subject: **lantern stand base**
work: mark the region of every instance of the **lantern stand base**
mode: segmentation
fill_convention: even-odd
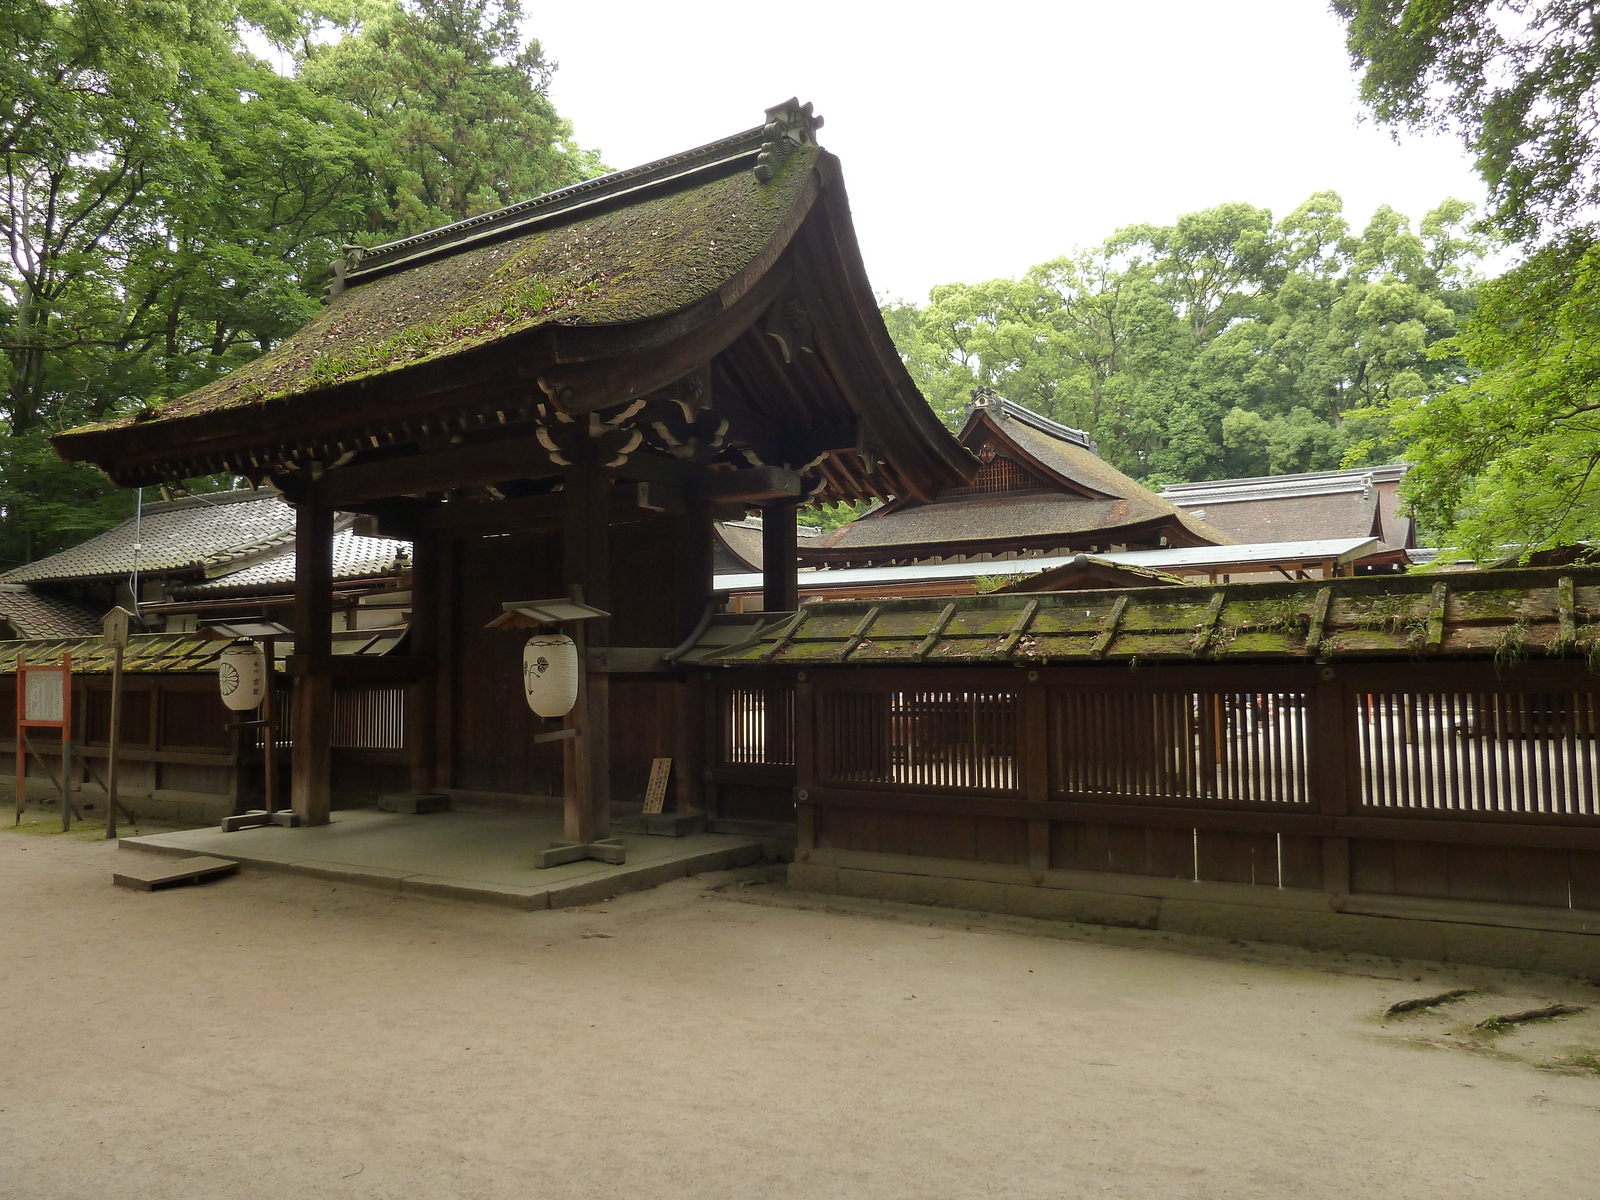
[[[535,855],[535,868],[544,869],[585,860],[593,860],[615,865],[623,865],[626,860],[625,850],[620,840],[607,838],[586,843],[565,841],[557,841]]]
[[[268,812],[264,810],[253,810],[223,818],[219,828],[223,832],[233,832],[245,829],[274,825],[293,828],[302,825],[301,817],[291,809]]]

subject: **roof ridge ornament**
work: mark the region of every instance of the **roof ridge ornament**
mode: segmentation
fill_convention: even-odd
[[[767,119],[763,129],[763,143],[752,172],[763,183],[772,178],[782,160],[796,147],[817,144],[815,133],[824,125],[823,117],[813,114],[813,105],[810,101],[801,106],[796,96],[765,110]]]

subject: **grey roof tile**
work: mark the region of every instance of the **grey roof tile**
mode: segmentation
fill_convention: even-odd
[[[336,532],[333,541],[333,576],[335,580],[365,579],[395,573],[410,559],[411,543],[397,540],[363,537],[347,529]],[[272,586],[293,587],[296,570],[296,557],[291,544],[291,548],[202,583],[180,589],[182,596],[217,597],[238,594]]]
[[[38,593],[21,584],[0,584],[0,619],[22,638],[60,638],[99,635],[100,626],[98,617],[83,607],[58,598]]]
[[[146,574],[196,572],[256,553],[293,538],[294,511],[274,493],[266,490],[202,494],[144,506],[141,515],[76,546],[10,571],[0,578],[5,582],[67,582],[123,578],[137,569]]]

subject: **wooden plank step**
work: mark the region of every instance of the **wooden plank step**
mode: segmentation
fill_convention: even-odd
[[[115,885],[138,890],[149,891],[182,883],[196,883],[234,873],[238,870],[239,862],[210,856],[196,856],[179,859],[161,859],[151,856],[151,861],[128,865],[114,872],[113,881]]]

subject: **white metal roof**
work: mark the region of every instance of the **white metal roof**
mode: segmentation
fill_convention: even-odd
[[[1370,537],[1101,553],[1086,556],[1095,561],[1169,571],[1189,570],[1222,571],[1232,568],[1244,570],[1294,563],[1315,565],[1331,559],[1346,564],[1378,549],[1379,539]],[[902,582],[927,582],[1001,576],[1019,578],[1070,564],[1078,555],[1070,555],[987,561],[809,571],[801,571],[798,584],[803,591],[822,586],[865,586]],[[714,585],[718,591],[760,591],[764,585],[761,572],[716,575]]]

